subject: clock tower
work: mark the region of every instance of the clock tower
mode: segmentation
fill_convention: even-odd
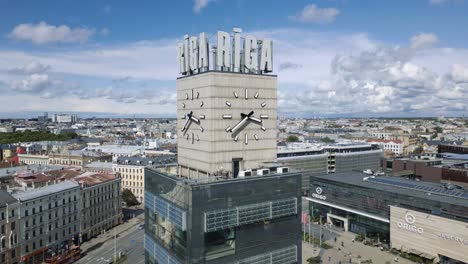
[[[182,77],[177,79],[177,113],[178,155],[179,173],[183,176],[193,178],[201,178],[207,175],[222,175],[235,178],[241,170],[257,169],[263,162],[276,161],[277,113],[277,77],[273,75],[218,71],[208,71]]]

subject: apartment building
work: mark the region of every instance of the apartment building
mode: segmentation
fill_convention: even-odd
[[[18,222],[18,203],[16,199],[7,192],[3,190],[0,190],[0,263],[13,264],[19,263],[20,261],[19,235],[18,234],[19,227]]]
[[[160,156],[154,157],[135,156],[131,157],[119,157],[115,163],[113,163],[113,171],[121,174],[121,190],[129,189],[136,197],[140,202],[144,203],[144,168],[147,166],[151,166],[159,164],[164,164],[175,163],[177,157],[173,156]]]
[[[121,223],[122,222],[121,189],[120,190],[121,179],[114,173],[105,173],[87,172],[73,179],[81,186],[81,202],[80,225],[80,242],[84,242],[97,235]]]
[[[40,188],[24,191],[14,193],[13,196],[19,201],[19,239],[21,242],[21,251],[22,263],[34,263],[45,258],[48,252],[58,252],[67,245],[71,245],[74,242],[78,242],[79,227],[80,195],[80,188],[78,184],[72,181],[64,181],[59,183]]]

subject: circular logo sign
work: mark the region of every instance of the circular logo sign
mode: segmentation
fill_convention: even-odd
[[[316,189],[316,193],[319,194],[321,194],[323,191],[321,187],[317,187]]]
[[[408,212],[405,216],[405,221],[409,224],[414,224],[416,221],[415,216],[409,213]]]

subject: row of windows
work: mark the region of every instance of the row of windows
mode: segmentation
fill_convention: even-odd
[[[124,172],[127,173],[143,173],[143,168],[137,168],[139,169],[133,168],[124,168],[118,167],[113,169],[115,170],[113,171],[124,173]]]
[[[10,246],[12,247],[16,244],[18,243],[17,236],[15,233],[14,235],[10,237]],[[7,238],[3,236],[0,238],[1,242],[0,244],[1,248],[0,249],[5,249],[7,245],[6,244]]]
[[[31,211],[32,211],[32,215],[36,214],[36,212],[42,212],[43,210],[43,209],[42,205],[41,205],[36,208],[37,207],[33,207]],[[50,203],[48,205],[48,209],[59,207],[59,202],[55,200],[54,205],[55,206],[51,206],[54,204]],[[64,198],[63,197],[62,202],[60,205],[64,205],[67,204],[67,200]],[[25,209],[24,212],[24,216],[28,216],[29,214],[29,209]],[[70,195],[68,198],[68,203],[72,203],[72,198]],[[73,202],[75,202],[77,201],[77,197],[75,194],[73,197]],[[31,203],[25,203],[25,206],[29,206],[27,205]],[[76,211],[76,203],[74,206]],[[64,209],[63,208],[65,214],[65,207]],[[35,202],[32,203],[35,204]]]
[[[37,246],[42,247],[44,246],[43,240],[41,238],[39,241],[39,244],[36,244],[36,242],[32,242],[32,247],[31,252],[32,251],[36,250]],[[24,250],[26,255],[27,254],[30,252],[30,250],[29,245],[25,245]],[[50,234],[48,237],[48,243],[52,243],[52,237]],[[72,230],[70,226],[68,229],[68,235],[72,235]],[[66,235],[66,230],[62,230],[62,235],[64,238],[67,234]],[[58,239],[58,233],[55,233],[55,240],[53,241],[57,241]],[[73,228],[73,232],[77,232],[77,229],[76,224]]]
[[[121,178],[128,180],[138,180],[143,181],[144,179],[144,177],[140,175],[134,176],[136,175],[123,175],[123,177]]]
[[[6,215],[5,213],[7,212],[3,211],[1,213],[1,220],[5,220],[6,219]],[[13,210],[15,209],[11,210],[11,212],[9,216],[10,218],[15,216],[15,210]]]
[[[89,216],[93,216],[93,214],[94,212],[94,215],[98,215],[99,213],[106,212],[110,210],[115,210],[115,207],[113,203],[111,204],[107,204],[103,206],[100,206],[95,208],[91,208],[89,211]],[[84,214],[85,218],[86,216],[86,211]]]
[[[29,240],[29,232],[25,232],[24,234],[24,238],[25,240]],[[31,233],[32,234],[32,238],[35,238],[37,233],[35,228]],[[64,218],[62,221],[62,226],[66,226],[67,224],[67,222]],[[52,224],[49,224],[49,228],[48,226],[49,231],[52,231],[54,228]],[[43,231],[42,227],[39,227],[38,232],[39,230],[39,235],[42,235]],[[59,228],[59,221],[55,222],[55,229]],[[68,217],[68,224],[71,224],[72,222],[72,218],[70,217]],[[74,222],[78,221],[77,220],[75,214],[73,221]]]
[[[125,186],[143,187],[143,182],[136,182],[128,181],[124,181],[123,184]]]

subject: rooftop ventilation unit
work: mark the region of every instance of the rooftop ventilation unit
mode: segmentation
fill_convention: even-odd
[[[257,175],[263,176],[264,175],[268,175],[270,173],[269,169],[258,169],[257,171]]]
[[[246,170],[244,171],[239,171],[238,176],[240,178],[248,177],[252,176],[252,170]]]
[[[287,167],[279,167],[276,169],[276,173],[280,174],[281,173],[287,173],[289,172],[289,168]]]

